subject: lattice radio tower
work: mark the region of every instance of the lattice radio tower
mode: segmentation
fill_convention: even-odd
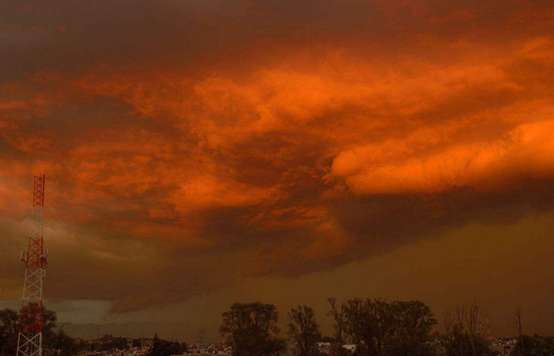
[[[43,279],[48,258],[43,245],[44,207],[45,181],[45,175],[34,176],[33,205],[31,223],[31,235],[29,239],[27,251],[21,251],[21,260],[25,263],[26,269],[25,273],[17,349],[17,356],[42,356],[42,336],[43,322],[42,293]]]

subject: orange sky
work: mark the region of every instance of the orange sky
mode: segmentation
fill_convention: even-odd
[[[419,298],[430,303],[437,314],[458,303],[480,300],[498,317],[496,332],[510,334],[512,309],[525,303],[533,316],[529,328],[553,334],[550,282],[529,276],[534,273],[552,275],[554,265],[547,260],[518,270],[521,260],[539,261],[554,230],[549,220],[554,204],[554,5],[545,0],[400,0],[236,0],[96,1],[91,4],[69,1],[3,0],[0,6],[0,205],[3,247],[0,251],[0,299],[16,300],[20,289],[21,266],[14,262],[24,244],[30,205],[30,185],[33,173],[47,173],[46,239],[52,255],[46,293],[51,302],[79,301],[110,302],[112,318],[145,318],[162,305],[164,314],[185,310],[202,295],[222,305],[236,299],[261,298],[318,304],[322,316],[326,296]],[[507,249],[499,236],[488,236],[490,231],[506,236],[506,245],[526,245],[526,258],[509,257],[489,266],[491,278],[478,283],[464,256],[476,254],[478,264]],[[236,289],[245,283],[264,284],[274,295]],[[346,270],[358,275],[336,290],[332,286]],[[429,266],[415,275],[413,264]],[[375,273],[392,278],[386,282],[376,280]],[[455,282],[469,286],[461,295]],[[305,280],[306,291],[294,285]],[[206,311],[208,321],[218,318]]]

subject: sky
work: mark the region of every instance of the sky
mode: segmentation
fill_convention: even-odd
[[[313,306],[325,332],[330,332],[326,298],[420,299],[430,305],[439,321],[446,310],[476,300],[489,317],[492,334],[514,335],[514,312],[521,305],[527,333],[554,334],[554,261],[552,257],[554,225],[554,3],[544,0],[118,0],[72,1],[0,0],[0,305],[13,305],[21,293],[23,266],[17,261],[28,236],[33,174],[46,173],[45,243],[50,253],[44,298],[63,320],[75,322],[171,322],[219,324],[221,313],[233,302],[263,301],[277,304],[285,321],[287,309],[300,303]]]

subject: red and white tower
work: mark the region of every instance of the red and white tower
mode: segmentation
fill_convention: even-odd
[[[29,239],[27,251],[22,251],[21,258],[26,267],[24,283],[18,339],[17,352],[16,356],[42,356],[42,332],[43,322],[42,293],[43,279],[45,275],[45,270],[47,262],[47,252],[45,253],[43,242],[44,210],[45,182],[45,174],[34,177],[33,205],[31,221],[31,235]]]

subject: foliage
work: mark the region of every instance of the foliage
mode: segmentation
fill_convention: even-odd
[[[153,340],[153,344],[149,351],[148,356],[166,356],[183,354],[186,350],[186,344],[181,344],[177,342],[173,342],[165,340],[159,338],[156,333]]]
[[[51,337],[49,341],[49,348],[52,350],[56,350],[55,354],[58,356],[71,356],[76,355],[79,351],[79,347],[73,338],[67,335],[63,329],[56,333],[52,333]]]
[[[0,311],[0,355],[15,355],[16,351],[17,339],[18,328],[19,322],[19,314],[15,311],[7,308]]]
[[[123,350],[128,349],[129,346],[126,338],[122,337],[114,337],[111,335],[105,334],[101,339],[102,351],[110,351]]]
[[[446,356],[493,356],[498,354],[494,351],[493,351],[484,339],[480,338],[477,339],[472,342],[470,335],[464,333],[453,335],[443,335],[441,342],[444,346]]]
[[[456,308],[454,316],[450,312],[446,312],[444,320],[445,334],[440,337],[440,342],[444,349],[445,356],[493,356],[497,354],[482,337],[482,334],[486,334],[487,332],[482,333],[480,329],[481,322],[480,317],[480,310],[478,304],[474,303],[468,306],[463,305]]]
[[[331,314],[335,321],[335,337],[340,345],[344,344],[347,338],[356,345],[355,355],[363,356],[368,355],[393,355],[414,356],[433,355],[434,349],[430,344],[432,327],[437,323],[428,306],[419,301],[412,301],[408,302],[400,301],[387,302],[382,300],[363,299],[353,299],[348,301],[339,308],[337,307],[334,299],[330,299],[331,307]],[[339,350],[340,354],[344,354],[344,350]]]
[[[279,329],[276,325],[278,321],[278,312],[275,306],[271,304],[263,304],[259,302],[245,304],[239,303],[233,304],[230,309],[222,314],[223,319],[223,323],[219,330],[223,335],[227,335],[227,342],[233,346],[233,356],[270,356],[279,355],[286,350],[286,343],[284,339],[278,337]]]
[[[57,317],[55,312],[47,309],[43,307],[43,346],[45,350],[44,355],[55,354],[61,356],[71,356],[77,354],[79,348],[75,340],[67,335],[63,330],[56,330]],[[17,346],[17,337],[19,329],[19,324],[20,314],[16,311],[7,308],[0,311],[0,356],[11,356],[15,355]]]
[[[133,346],[131,347],[140,348],[142,346],[142,342],[143,338],[139,338],[137,339],[133,339],[131,345]]]
[[[512,351],[511,356],[549,356],[554,355],[554,337],[543,337],[536,335],[532,337],[531,336],[523,335],[516,345],[514,350]]]
[[[333,355],[339,356],[343,356],[349,353],[341,346],[346,343],[348,327],[346,317],[346,308],[344,304],[339,307],[337,306],[335,298],[328,298],[331,308],[328,315],[332,317],[334,322],[333,326],[334,334],[333,338],[336,342],[332,343]]]
[[[322,336],[319,330],[319,327],[315,318],[315,314],[312,308],[305,306],[300,306],[296,309],[293,307],[289,313],[289,321],[290,319],[288,334],[293,341],[295,346],[294,350],[294,354],[300,356],[312,356],[320,354],[317,345],[317,341],[319,341]]]

